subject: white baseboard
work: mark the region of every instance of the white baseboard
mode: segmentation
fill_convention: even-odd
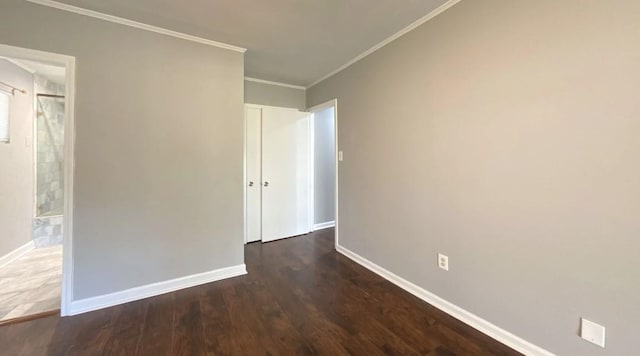
[[[0,258],[0,268],[4,267],[27,253],[35,248],[35,244],[32,240],[27,243],[21,246],[5,255]]]
[[[328,228],[335,227],[335,221],[330,221],[328,222],[327,222],[316,224],[313,225],[313,231],[324,229]]]
[[[183,277],[133,288],[104,295],[73,301],[71,302],[69,315],[75,315],[104,308],[159,295],[190,287],[238,276],[243,275],[247,273],[245,264],[229,267]]]
[[[402,278],[359,255],[337,244],[336,250],[350,259],[384,278],[408,292],[459,320],[502,343],[526,355],[554,356],[554,354],[519,337],[447,301],[424,289]]]

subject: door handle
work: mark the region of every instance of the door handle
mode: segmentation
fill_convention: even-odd
[[[264,182],[264,185],[263,183],[264,187],[268,187],[269,186],[269,182]]]
[[[252,187],[254,184],[253,180],[252,182],[251,180],[248,185],[250,187]]]

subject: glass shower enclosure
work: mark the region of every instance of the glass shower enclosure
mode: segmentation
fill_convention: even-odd
[[[34,241],[37,247],[42,247],[60,244],[62,240],[62,227],[64,203],[64,149],[65,99],[63,95],[47,94],[36,94],[35,142],[36,198],[36,207],[34,223]]]

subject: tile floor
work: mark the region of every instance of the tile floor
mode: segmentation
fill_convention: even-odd
[[[62,269],[62,246],[57,246],[34,249],[10,264],[0,268],[0,321],[8,320],[38,313],[59,309],[60,305],[60,293]]]

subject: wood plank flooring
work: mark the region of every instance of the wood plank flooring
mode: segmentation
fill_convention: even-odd
[[[443,313],[335,252],[332,228],[308,235],[265,244],[255,243],[245,246],[248,275],[242,276],[72,317],[62,318],[56,316],[0,327],[0,355],[420,355],[518,355],[518,353]]]

